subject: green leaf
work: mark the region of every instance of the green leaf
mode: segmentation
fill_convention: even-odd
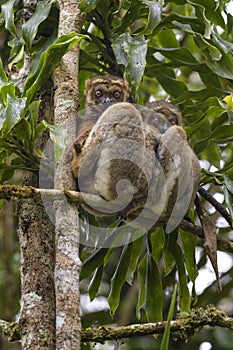
[[[173,256],[169,250],[168,250],[167,246],[165,246],[163,252],[163,256],[165,271],[165,276],[169,275],[169,274],[173,269],[175,265],[175,260]]]
[[[34,96],[37,91],[41,86],[49,77],[53,71],[58,65],[63,55],[67,52],[76,44],[82,39],[88,37],[85,35],[76,35],[76,33],[71,33],[63,35],[59,38],[45,51],[41,54],[39,63],[35,71],[30,74],[27,79],[24,88],[23,92],[23,96],[27,96],[27,104],[30,104]]]
[[[56,2],[54,1],[56,0],[48,2],[42,1],[38,1],[35,12],[31,18],[23,24],[22,29],[22,35],[25,42],[28,48],[31,50],[33,42],[37,33],[39,25],[44,21],[45,21],[49,14],[51,9],[52,4]]]
[[[162,340],[160,348],[160,350],[168,350],[169,348],[170,329],[170,323],[173,318],[175,308],[177,291],[177,285],[176,283],[173,291],[171,303],[169,309],[168,317],[167,321],[167,325],[166,325]]]
[[[151,233],[150,239],[152,248],[152,255],[155,262],[158,263],[160,257],[162,253],[164,246],[165,239],[164,235],[164,231],[162,227],[160,227],[155,230],[155,231]]]
[[[184,249],[184,255],[185,265],[190,279],[194,284],[196,277],[197,279],[198,273],[197,267],[196,265],[195,252],[197,241],[197,237],[189,232],[184,231],[180,229],[180,234],[182,241]]]
[[[200,154],[198,153],[202,152],[209,142],[209,140],[223,141],[227,141],[227,139],[232,137],[233,133],[233,125],[219,125],[221,126],[217,126],[209,135],[209,136],[196,143],[194,149],[195,153]]]
[[[39,115],[39,109],[41,101],[39,99],[38,101],[34,101],[29,105],[29,109],[30,113],[29,120],[30,125],[31,127],[32,139],[33,141],[35,137],[38,133],[37,134],[38,125],[37,123]],[[43,123],[43,128],[41,129],[41,133],[43,132],[46,127],[45,127]]]
[[[27,147],[29,148],[33,145],[31,141],[31,127],[29,122],[24,118],[23,118],[15,125],[14,130],[15,134],[18,139],[26,143]]]
[[[171,60],[176,60],[183,64],[188,65],[193,65],[198,66],[198,62],[194,56],[192,54],[188,48],[165,48],[153,47],[152,51],[153,50],[155,52],[159,52],[167,58]]]
[[[152,78],[156,78],[163,88],[167,93],[175,98],[180,97],[182,94],[187,93],[187,88],[185,84],[181,81],[177,80],[173,70],[169,68],[165,67],[163,63],[158,63],[158,61],[154,58],[152,58],[151,64],[146,67],[146,71],[145,72],[146,75]]]
[[[23,63],[24,55],[24,46],[22,38],[20,36],[20,39],[14,38],[10,41],[9,40],[8,44],[11,48],[10,55],[10,62],[9,67],[11,70],[11,67],[15,64],[16,64],[20,67],[22,67]]]
[[[211,135],[211,139],[220,140],[224,140],[228,138],[231,138],[233,134],[233,125],[222,125],[224,126],[219,126],[213,131]]]
[[[119,305],[120,300],[120,296],[122,288],[126,280],[126,277],[128,265],[131,258],[132,248],[132,243],[131,243],[124,246],[120,259],[115,272],[112,278],[111,279],[111,288],[110,293],[108,299],[109,306],[110,306],[111,313],[113,316],[115,312]]]
[[[230,193],[233,194],[233,182],[228,176],[224,175],[224,181],[225,185]]]
[[[3,67],[2,60],[0,57],[0,88],[3,83],[4,86],[7,82],[8,84],[8,80]]]
[[[80,1],[78,6],[80,10],[84,12],[88,12],[95,8],[100,1],[101,0],[80,0]]]
[[[127,270],[126,280],[129,284],[133,284],[132,283],[134,276],[135,271],[137,267],[137,264],[139,259],[143,241],[143,239],[145,238],[141,237],[140,238],[132,242],[132,250],[130,262],[129,262]]]
[[[177,236],[175,232],[169,234],[169,250],[175,259],[178,273],[179,281],[179,303],[180,311],[183,312],[189,312],[190,308],[190,296],[187,284],[188,283],[186,273],[183,256],[180,246],[177,243]]]
[[[233,195],[228,189],[225,185],[223,188],[224,192],[224,195],[225,201],[227,205],[230,212],[232,219],[233,217]]]
[[[9,0],[2,4],[1,6],[3,17],[5,21],[5,28],[12,34],[17,37],[18,37],[17,30],[15,26],[14,19],[14,5],[16,1],[17,0]]]
[[[120,27],[118,28],[117,29],[117,34],[120,35],[127,32],[127,28],[132,24],[139,18],[141,17],[140,15],[140,11],[142,11],[142,6],[139,1],[134,0],[134,1],[131,2],[124,16],[121,21]]]
[[[96,296],[96,295],[98,292],[101,281],[102,276],[103,272],[103,264],[101,264],[96,270],[91,281],[90,282],[88,289],[89,294],[91,302]]]
[[[153,1],[141,0],[141,2],[147,6],[149,10],[148,18],[146,27],[141,34],[147,35],[152,33],[153,31],[158,25],[161,21],[162,10],[162,6],[157,2],[159,1]]]
[[[163,317],[162,315],[163,303],[163,293],[161,279],[158,267],[151,254],[148,252],[147,258],[146,291],[146,307],[145,307],[147,319],[148,322],[157,322],[162,321]]]
[[[26,98],[18,98],[8,95],[7,97],[6,114],[2,130],[3,134],[5,135],[11,131],[12,129],[21,118],[23,115],[25,111],[26,103]]]
[[[107,248],[100,248],[96,250],[95,251],[90,257],[89,257],[84,261],[80,276],[80,280],[81,280],[89,276],[91,276],[92,272],[99,266],[102,265],[102,264],[107,253],[109,249]]]
[[[13,176],[15,172],[15,169],[9,166],[9,168],[5,170],[4,171],[0,170],[0,182],[1,184],[5,182],[10,180]]]
[[[132,85],[137,87],[141,80],[144,73],[146,62],[146,58],[147,46],[146,41],[144,36],[133,37],[128,33],[121,34],[123,35],[113,37],[112,47],[118,64],[122,65],[126,67],[126,78],[130,81]]]
[[[145,305],[146,299],[146,290],[147,276],[146,278],[147,272],[147,255],[145,255],[141,261],[138,268],[138,274],[139,292],[138,299],[136,309],[136,314],[138,319],[142,318],[141,317],[141,308]]]
[[[203,151],[202,152],[202,157],[207,160],[211,164],[218,168],[220,168],[220,153],[217,145],[212,141],[210,141],[205,147]]]
[[[222,51],[218,50],[221,54],[220,56],[219,53],[217,59],[212,57],[213,55],[214,54],[211,55],[208,50],[203,50],[203,54],[204,54],[206,59],[206,63],[211,70],[218,76],[228,79],[233,79],[233,59],[232,54],[228,52],[227,54]],[[211,45],[212,49],[213,48],[215,46]]]
[[[202,5],[205,9],[205,14],[207,18],[217,25],[222,26],[224,29],[225,25],[225,22],[221,12],[221,10],[219,6],[215,0],[204,0],[206,1],[200,0],[192,0],[188,2],[192,4],[192,5],[195,3]]]
[[[9,83],[4,84],[1,86],[0,87],[0,99],[1,99],[3,104],[6,106],[8,101],[8,96],[12,96],[14,99],[15,95],[15,86],[14,84],[9,82]]]
[[[5,120],[6,114],[6,112],[4,107],[0,102],[0,130],[1,130]]]

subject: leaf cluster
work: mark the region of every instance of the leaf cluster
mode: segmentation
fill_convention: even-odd
[[[73,47],[82,37],[72,33],[57,38],[58,15],[58,10],[54,0],[50,1],[38,1],[36,8],[28,9],[23,8],[18,1],[10,0],[5,2],[1,7],[0,19],[2,17],[1,29],[8,33],[9,39],[6,44],[10,47],[7,70],[3,65],[0,57],[0,141],[1,148],[0,157],[0,182],[2,183],[10,179],[13,175],[16,169],[29,169],[34,171],[38,170],[40,157],[44,155],[36,145],[37,138],[46,128],[50,129],[51,137],[57,140],[57,136],[61,137],[63,133],[60,127],[51,126],[43,121],[39,121],[40,107],[40,101],[38,92],[49,78],[54,69],[59,63],[63,55]],[[20,77],[19,73],[23,68],[25,57],[31,55],[31,65],[26,76]],[[22,13],[27,10],[30,14],[18,31],[17,29],[18,25],[18,21],[22,20]],[[64,142],[63,138],[57,141],[58,145],[56,155],[60,154],[62,146]],[[15,75],[19,75],[19,79],[15,80],[13,70],[16,70]],[[20,88],[23,82],[23,89]],[[8,77],[6,72],[8,69]]]

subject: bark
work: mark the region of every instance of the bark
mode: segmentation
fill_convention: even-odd
[[[21,341],[22,350],[33,349],[55,349],[55,300],[54,277],[54,228],[45,211],[40,197],[32,197],[26,199],[22,197],[17,204],[17,210],[19,218],[19,227],[18,231],[21,253],[21,310],[18,324]],[[22,90],[24,86],[25,80],[30,70],[31,59],[30,55],[25,54],[23,67],[13,73],[15,79],[21,81],[18,89]],[[49,122],[53,123],[53,106],[51,103],[51,95],[46,93],[42,98],[42,102],[40,115]],[[39,181],[38,173],[26,171],[23,175],[23,185],[38,187]],[[37,1],[25,1],[23,2],[24,8],[22,15],[22,22],[30,17],[32,13],[30,9],[36,6]],[[45,134],[37,141],[37,148],[43,148],[49,136]],[[48,84],[43,91],[51,92],[51,83]]]
[[[54,276],[54,226],[47,215],[44,205],[39,196],[26,199],[21,199],[18,203],[17,209],[19,218],[19,227],[18,231],[21,253],[21,282],[22,304],[19,322],[19,328],[23,350],[32,349],[55,349],[55,299]],[[49,122],[53,122],[53,107],[51,104],[51,95],[47,93],[42,97],[41,116]],[[32,186],[39,187],[39,182],[38,173],[34,173],[26,171],[23,177],[23,184],[27,186]],[[47,141],[49,135],[45,134],[37,141],[37,147],[42,149]],[[45,91],[52,92],[51,84],[48,83]],[[47,199],[51,204],[51,199]]]
[[[79,257],[78,211],[76,205],[68,203],[66,199],[55,201],[54,206],[56,211],[55,216],[56,263],[55,268],[56,311],[56,349],[80,349],[80,343],[81,339],[79,285],[79,275],[81,264]],[[66,129],[67,134],[65,155],[62,161],[57,167],[55,173],[55,189],[61,189],[66,188],[75,190],[75,181],[71,172],[71,164],[72,156],[71,147],[76,135],[76,116],[78,108],[78,54],[79,50],[77,46],[64,56],[59,66],[55,71],[53,77],[56,87],[57,87],[54,98],[55,104],[55,124],[64,125]],[[82,23],[82,16],[78,8],[78,1],[58,1],[60,9],[59,34],[60,35],[74,31],[80,34]]]
[[[54,276],[54,245],[53,226],[44,210],[44,207],[40,199],[31,198],[26,200],[21,200],[18,205],[19,225],[20,227],[18,231],[20,243],[21,255],[21,284],[22,302],[21,313],[19,323],[22,345],[22,349],[55,349],[55,309]]]

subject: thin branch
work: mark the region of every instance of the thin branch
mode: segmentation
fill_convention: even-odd
[[[233,225],[231,216],[230,215],[224,207],[209,193],[202,187],[200,187],[198,191],[201,196],[205,199],[221,214],[224,219],[225,217],[225,219],[232,229],[233,229]]]
[[[233,330],[233,318],[228,317],[223,311],[219,310],[212,306],[210,306],[205,309],[201,308],[194,309],[189,313],[185,314],[181,314],[179,319],[171,321],[170,325],[172,334],[181,339],[188,340],[205,326],[220,327]],[[88,342],[103,343],[110,340],[113,341],[140,336],[144,336],[163,333],[167,324],[167,321],[161,321],[163,322],[139,324],[135,324],[113,328],[102,326],[96,329],[89,328],[81,330],[81,338],[82,342]],[[20,336],[17,322],[7,322],[0,319],[0,334],[4,335],[10,341],[20,340]]]

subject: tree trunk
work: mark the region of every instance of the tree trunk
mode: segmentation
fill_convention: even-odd
[[[79,258],[78,210],[76,204],[69,204],[65,197],[64,200],[57,200],[54,205],[56,210],[55,221],[56,256],[55,275],[56,305],[56,349],[80,349],[81,334],[80,315],[79,282],[79,274],[81,266],[81,262]],[[62,161],[57,167],[55,173],[55,189],[67,188],[76,190],[75,182],[71,172],[71,161],[72,157],[71,146],[76,136],[76,118],[78,106],[78,47],[76,46],[64,56],[60,65],[55,71],[53,76],[55,84],[57,88],[55,94],[55,124],[64,125],[66,129],[66,149],[64,157]],[[82,17],[78,8],[78,1],[59,1],[60,10],[59,35],[74,31],[80,33],[82,22]]]
[[[54,234],[53,226],[44,210],[41,200],[28,199],[20,201],[18,206],[19,222],[20,229],[18,230],[21,250],[21,278],[22,308],[19,323],[22,345],[23,350],[31,349],[37,350],[47,349],[55,349],[55,302],[54,279]]]
[[[21,284],[22,302],[19,326],[23,350],[32,349],[34,350],[39,349],[55,349],[55,299],[54,276],[54,262],[55,258],[54,251],[54,226],[50,220],[45,210],[44,204],[39,197],[20,200],[18,204],[19,226],[18,233],[20,242],[21,254]],[[47,92],[42,101],[41,116],[45,117],[48,122],[53,122],[53,107],[51,104],[51,95]],[[23,177],[23,185],[39,187],[39,174],[26,171]],[[42,149],[47,141],[49,135],[44,134],[37,142],[37,147]],[[52,91],[51,84],[48,84],[46,91]]]

